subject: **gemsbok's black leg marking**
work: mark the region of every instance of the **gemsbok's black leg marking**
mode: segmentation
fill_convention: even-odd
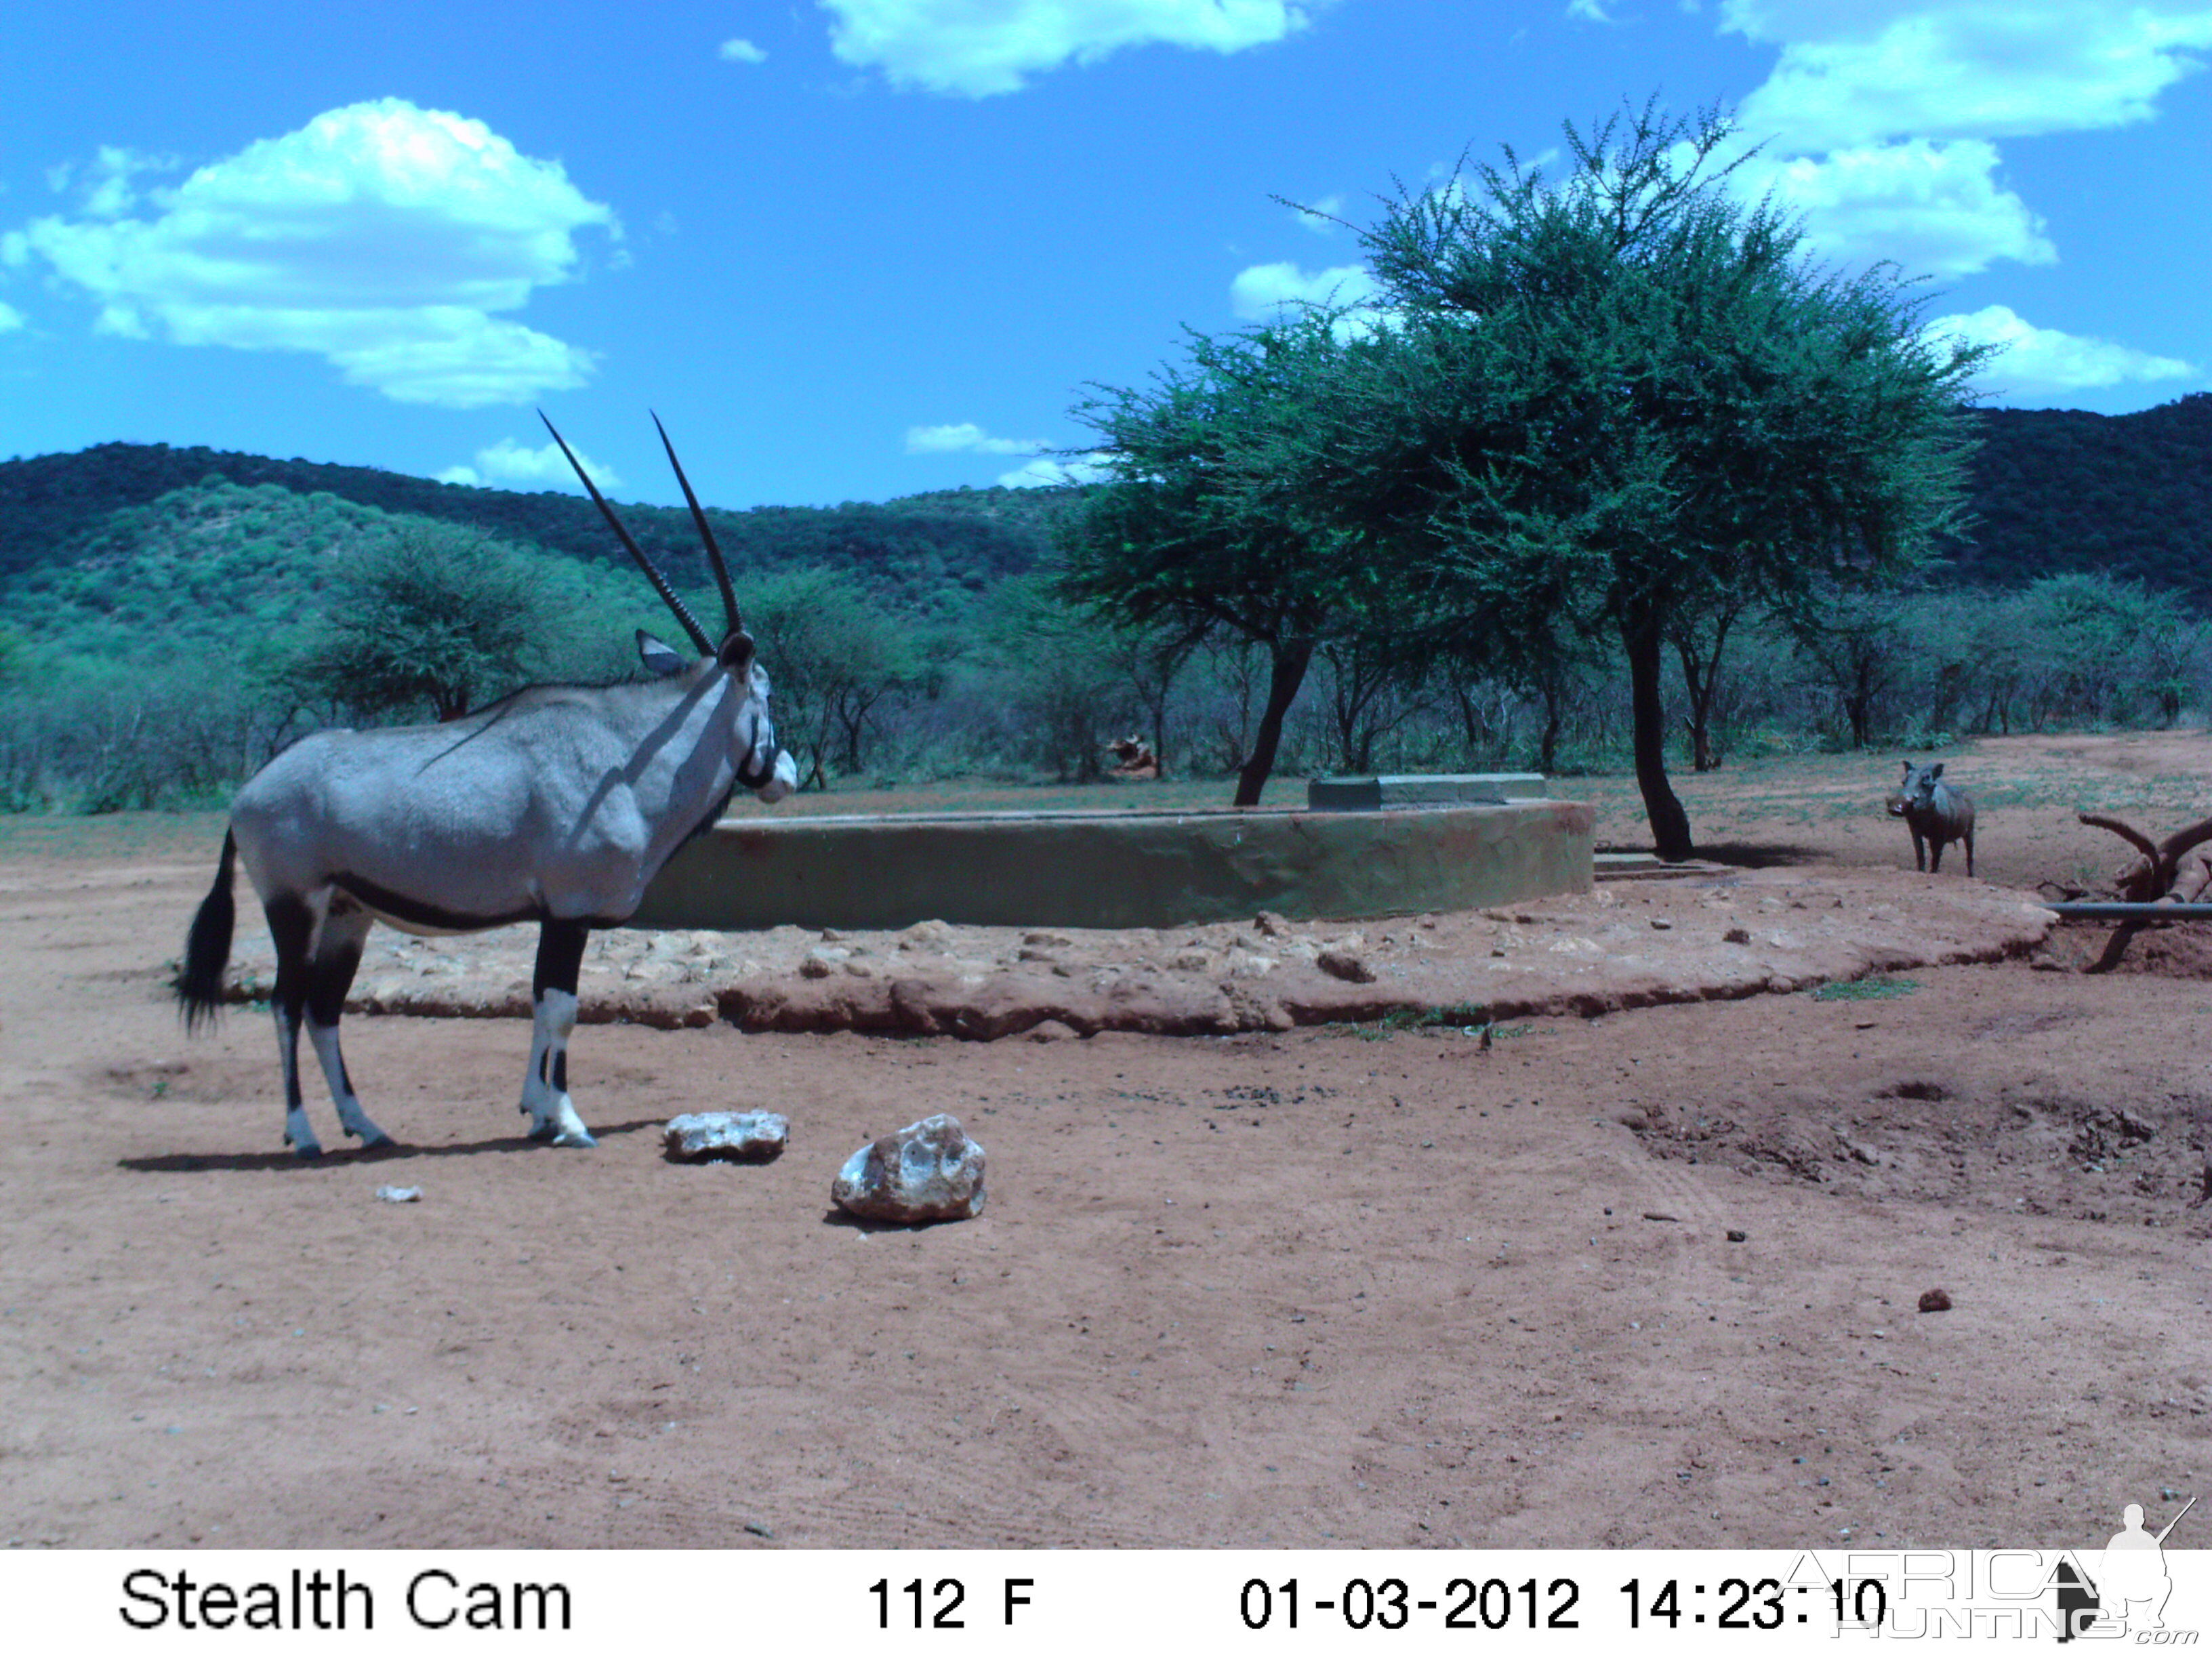
[[[587,1146],[596,1144],[575,1113],[567,1091],[566,1052],[576,1023],[577,988],[590,925],[586,921],[548,918],[543,921],[533,981],[533,1036],[531,1060],[526,1071],[520,1109],[532,1117],[531,1137],[564,1146]]]
[[[319,1157],[322,1150],[305,1113],[299,1075],[298,1040],[307,1001],[310,969],[309,953],[314,934],[314,915],[304,900],[282,894],[264,904],[276,958],[276,975],[270,1003],[276,1023],[285,1095],[286,1114],[285,1140],[301,1158]]]
[[[543,921],[533,978],[533,1000],[542,997],[549,988],[575,994],[579,982],[581,960],[588,942],[589,923],[580,921],[564,921],[549,918]]]
[[[337,1032],[345,998],[359,964],[366,939],[374,922],[372,915],[341,890],[331,896],[317,932],[308,971],[307,1028],[343,1128],[367,1149],[392,1144],[389,1139],[362,1111],[344,1064]]]

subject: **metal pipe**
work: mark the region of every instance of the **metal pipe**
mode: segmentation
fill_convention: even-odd
[[[2212,921],[2212,904],[2110,902],[2045,902],[2040,907],[2057,913],[2062,919],[2088,921]]]

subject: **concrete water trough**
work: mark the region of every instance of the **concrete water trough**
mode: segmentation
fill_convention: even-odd
[[[1250,917],[1264,908],[1291,919],[1376,916],[1478,908],[1591,888],[1594,812],[1587,804],[1515,799],[1493,804],[1350,810],[1073,811],[852,817],[750,817],[722,823],[679,851],[651,885],[632,927],[742,930],[785,926],[890,931],[931,919],[966,925],[1162,928]]]

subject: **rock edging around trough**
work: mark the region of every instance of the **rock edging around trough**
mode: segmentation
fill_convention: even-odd
[[[580,990],[580,1018],[675,1029],[729,1022],[748,1030],[954,1036],[971,1040],[1119,1031],[1197,1036],[1396,1018],[1431,1024],[1602,1013],[1644,1006],[1790,992],[1869,974],[2023,957],[2045,941],[2057,918],[2017,893],[1954,878],[1826,870],[1734,873],[1689,881],[1637,883],[1480,911],[1351,923],[1288,923],[1277,917],[1176,930],[1015,930],[921,924],[896,933],[812,933],[789,927],[744,935],[617,932],[596,936]],[[431,1017],[526,1017],[533,928],[453,939],[390,939],[381,957],[364,965],[348,1012]],[[266,997],[267,977],[249,947],[232,1000]]]

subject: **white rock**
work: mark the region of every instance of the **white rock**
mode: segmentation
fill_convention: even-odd
[[[939,1113],[860,1147],[847,1160],[833,1182],[832,1199],[840,1207],[865,1218],[908,1223],[968,1218],[981,1213],[985,1205],[985,1150],[969,1138],[956,1118]]]
[[[401,1187],[392,1185],[383,1185],[377,1189],[375,1195],[380,1200],[397,1204],[418,1202],[422,1197],[422,1189],[418,1187]]]
[[[720,1111],[683,1115],[670,1121],[664,1132],[665,1146],[670,1158],[691,1162],[717,1159],[756,1163],[771,1161],[784,1151],[788,1140],[788,1121],[781,1115],[763,1111],[733,1112]]]

